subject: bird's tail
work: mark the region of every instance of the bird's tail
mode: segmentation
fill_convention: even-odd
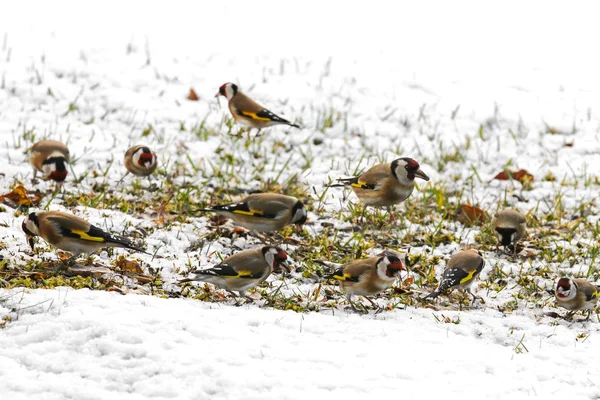
[[[338,182],[327,186],[330,187],[343,187],[351,185],[354,183],[356,183],[357,178],[355,177],[351,177],[353,178],[338,178],[336,181]]]
[[[434,299],[441,295],[441,292],[439,291],[435,291],[422,298],[422,300],[430,299]]]
[[[301,127],[299,125],[291,123],[288,123],[289,126],[296,128],[301,129]]]

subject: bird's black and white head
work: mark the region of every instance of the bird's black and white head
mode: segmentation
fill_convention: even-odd
[[[420,168],[420,166],[418,162],[411,158],[406,157],[402,157],[393,161],[391,165],[392,173],[395,178],[402,184],[407,185],[414,183],[414,179],[417,177],[426,181],[429,181],[430,179]]]
[[[25,219],[22,223],[22,229],[26,235],[26,238],[31,248],[34,249],[34,237],[40,236],[39,229],[39,225],[40,225],[38,216],[37,216],[36,212],[31,212]]]
[[[272,246],[266,246],[262,248],[263,257],[264,255],[266,262],[274,269],[272,270],[278,272],[282,269],[289,273],[291,270],[287,262],[287,255],[285,251],[278,247]]]
[[[156,157],[148,147],[142,146],[133,153],[132,158],[133,164],[147,169],[151,169],[156,165],[157,161]]]
[[[510,227],[503,227],[499,226],[494,228],[496,233],[497,238],[499,239],[502,246],[508,246],[512,244],[515,240],[517,233],[517,229]]]
[[[54,152],[47,158],[43,161],[42,168],[42,172],[45,179],[50,179],[57,182],[62,183],[66,178],[68,173],[66,167],[67,161],[65,157],[59,152]]]
[[[223,84],[219,89],[219,91],[216,96],[220,96],[218,95],[224,96],[227,100],[231,100],[237,93],[238,91],[238,87],[236,84],[228,82],[228,83]]]
[[[577,294],[577,287],[573,281],[569,278],[563,277],[558,280],[556,285],[555,294],[558,299],[565,300],[569,300],[574,298]]]
[[[307,211],[304,205],[301,201],[298,201],[294,206],[292,209],[292,223],[297,225],[298,226],[303,225],[307,220]]]
[[[395,256],[390,255],[386,255],[378,259],[376,264],[377,272],[378,276],[383,279],[397,278],[402,270],[405,270],[403,264],[399,258]]]

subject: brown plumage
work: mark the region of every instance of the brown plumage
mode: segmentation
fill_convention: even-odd
[[[28,241],[33,250],[34,244],[32,239],[36,236],[40,236],[48,243],[62,250],[70,252],[75,256],[85,253],[92,253],[99,249],[107,247],[122,247],[142,252],[144,251],[134,246],[129,239],[113,235],[104,231],[85,220],[69,213],[57,211],[40,211],[29,214],[22,223],[22,228],[26,235]]]
[[[436,298],[444,292],[454,289],[465,291],[473,297],[473,303],[475,300],[475,295],[471,293],[471,286],[482,271],[485,264],[484,260],[479,252],[474,249],[464,249],[457,253],[448,261],[437,289],[424,298]]]
[[[290,268],[287,263],[287,254],[281,248],[273,246],[265,246],[259,249],[243,251],[226,258],[219,264],[211,268],[198,270],[192,272],[192,276],[179,281],[179,283],[197,281],[208,282],[213,284],[230,292],[237,291],[241,297],[245,296],[245,291],[256,286],[266,280],[271,273],[282,268],[290,273]]]
[[[338,179],[339,184],[334,184],[330,187],[350,186],[360,201],[364,204],[363,213],[363,217],[367,206],[378,207],[390,207],[406,200],[412,194],[415,185],[414,181],[417,177],[429,182],[429,177],[421,170],[418,162],[408,157],[402,157],[390,163],[379,164],[374,166],[360,176],[349,178],[342,178]],[[394,215],[390,213],[390,219]]]
[[[382,257],[372,257],[365,259],[353,261],[338,268],[329,278],[333,278],[340,281],[340,285],[347,297],[353,311],[358,312],[351,298],[354,295],[364,296],[372,305],[379,309],[379,308],[368,296],[376,294],[391,286],[398,278],[401,270],[405,269],[401,261],[396,257],[391,255],[387,255]],[[326,263],[320,262],[326,265]]]
[[[128,149],[126,153],[125,152],[124,162],[126,169],[131,173],[138,176],[149,176],[157,169],[157,158],[155,153],[146,146],[141,145],[137,145]]]
[[[39,171],[42,175],[42,179],[46,180],[51,179],[61,184],[65,180],[68,173],[66,167],[69,162],[70,156],[68,147],[61,142],[54,140],[39,140],[25,152],[30,154],[29,163],[34,167],[34,173],[33,180]]]
[[[570,311],[569,315],[572,315],[576,311],[583,310],[587,310],[588,314],[586,320],[589,320],[592,309],[596,306],[600,293],[600,289],[593,284],[584,279],[576,278],[567,278],[566,277],[558,279],[555,290],[555,297],[558,305]]]
[[[505,209],[496,213],[492,220],[492,227],[497,238],[500,244],[506,248],[510,245],[514,246],[513,253],[516,256],[517,248],[516,244],[524,237],[526,229],[526,219],[519,211],[512,209]]]
[[[302,225],[306,222],[307,214],[305,207],[297,198],[273,193],[261,193],[257,194],[252,194],[241,200],[240,202],[222,205],[217,205],[206,209],[196,210],[203,212],[211,211],[229,218],[236,224],[257,232],[265,232],[278,231],[290,224]]]
[[[238,90],[237,84],[227,83],[221,86],[216,96],[224,96],[228,101],[228,107],[234,119],[239,123],[246,126],[260,130],[272,126],[281,124],[299,128],[299,126],[288,121],[278,116],[264,107],[255,102]]]

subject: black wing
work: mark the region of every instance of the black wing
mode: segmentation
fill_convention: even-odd
[[[199,210],[202,211],[224,211],[239,214],[272,219],[277,217],[277,214],[266,213],[262,211],[254,210],[250,209],[247,202],[239,202],[241,203],[236,203],[221,205],[214,206],[207,210]]]
[[[217,276],[219,277],[234,278],[259,279],[265,275],[265,271],[253,273],[249,271],[242,270],[238,270],[234,269],[231,265],[225,263],[221,263],[213,267],[212,268],[194,271],[193,273],[198,275]]]

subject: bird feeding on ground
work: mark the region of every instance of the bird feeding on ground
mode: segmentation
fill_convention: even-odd
[[[69,261],[83,253],[92,253],[102,248],[109,247],[120,247],[145,253],[143,250],[135,246],[130,239],[114,235],[106,232],[83,219],[69,213],[57,211],[37,211],[29,214],[22,223],[22,230],[25,232],[27,240],[32,249],[34,249],[34,237],[39,236],[43,238],[49,244],[62,250],[72,253],[73,257]]]
[[[495,214],[492,220],[492,226],[494,233],[500,244],[506,248],[511,245],[513,246],[513,255],[516,255],[517,251],[517,242],[523,238],[526,230],[526,219],[519,211],[512,209],[504,209]]]
[[[352,300],[353,295],[363,296],[375,307],[378,313],[382,310],[373,300],[368,297],[376,294],[390,287],[397,279],[400,275],[400,271],[405,269],[400,259],[392,255],[388,255],[381,257],[372,257],[365,259],[353,261],[338,268],[328,277],[340,281],[340,286],[345,293],[348,300],[353,311],[359,312]],[[320,261],[321,264],[328,265],[321,261]]]
[[[56,182],[60,186],[65,180],[68,173],[66,167],[69,162],[70,154],[68,147],[60,141],[52,140],[39,140],[25,152],[31,155],[28,160],[34,169],[34,181],[39,171],[42,175],[42,179],[47,180],[51,179]]]
[[[390,163],[379,164],[374,166],[361,175],[350,178],[341,178],[336,180],[341,183],[332,185],[330,187],[349,186],[364,205],[362,216],[367,206],[376,207],[387,207],[392,219],[391,207],[408,199],[415,187],[415,178],[419,178],[429,182],[430,178],[420,169],[419,163],[413,159],[408,157],[403,157],[395,160]]]
[[[455,254],[448,262],[443,273],[442,277],[436,290],[424,298],[425,299],[438,297],[443,293],[454,289],[458,289],[466,292],[472,296],[474,302],[476,297],[471,291],[472,285],[481,272],[485,264],[484,260],[479,252],[474,249],[465,249]]]
[[[250,128],[254,128],[258,130],[257,136],[263,128],[270,127],[274,125],[286,125],[300,129],[300,126],[278,116],[261,105],[257,103],[241,92],[236,84],[230,83],[225,83],[220,87],[218,92],[214,97],[223,96],[228,100],[229,109],[234,119],[239,123]]]
[[[259,249],[243,251],[226,258],[219,264],[211,268],[196,270],[191,273],[191,277],[180,280],[179,283],[197,281],[208,282],[228,291],[233,295],[237,297],[233,292],[237,291],[240,297],[245,297],[245,291],[256,286],[266,280],[271,273],[282,269],[290,273],[290,268],[287,262],[287,253],[280,248],[275,246],[265,246]]]
[[[303,203],[294,197],[273,193],[260,193],[249,195],[237,203],[233,203],[221,205],[217,205],[204,209],[196,210],[202,212],[214,212],[224,216],[233,220],[234,223],[255,232],[267,232],[278,231],[290,224],[295,224],[299,226],[305,223],[307,219],[307,212]]]
[[[558,305],[570,311],[566,316],[572,316],[577,311],[581,310],[589,312],[585,321],[589,320],[592,310],[596,306],[600,292],[600,288],[584,279],[563,277],[558,280],[555,289],[555,297]]]
[[[124,164],[129,173],[131,173],[137,176],[149,176],[157,169],[157,159],[156,155],[149,147],[142,145],[137,145],[128,149],[124,157]]]

